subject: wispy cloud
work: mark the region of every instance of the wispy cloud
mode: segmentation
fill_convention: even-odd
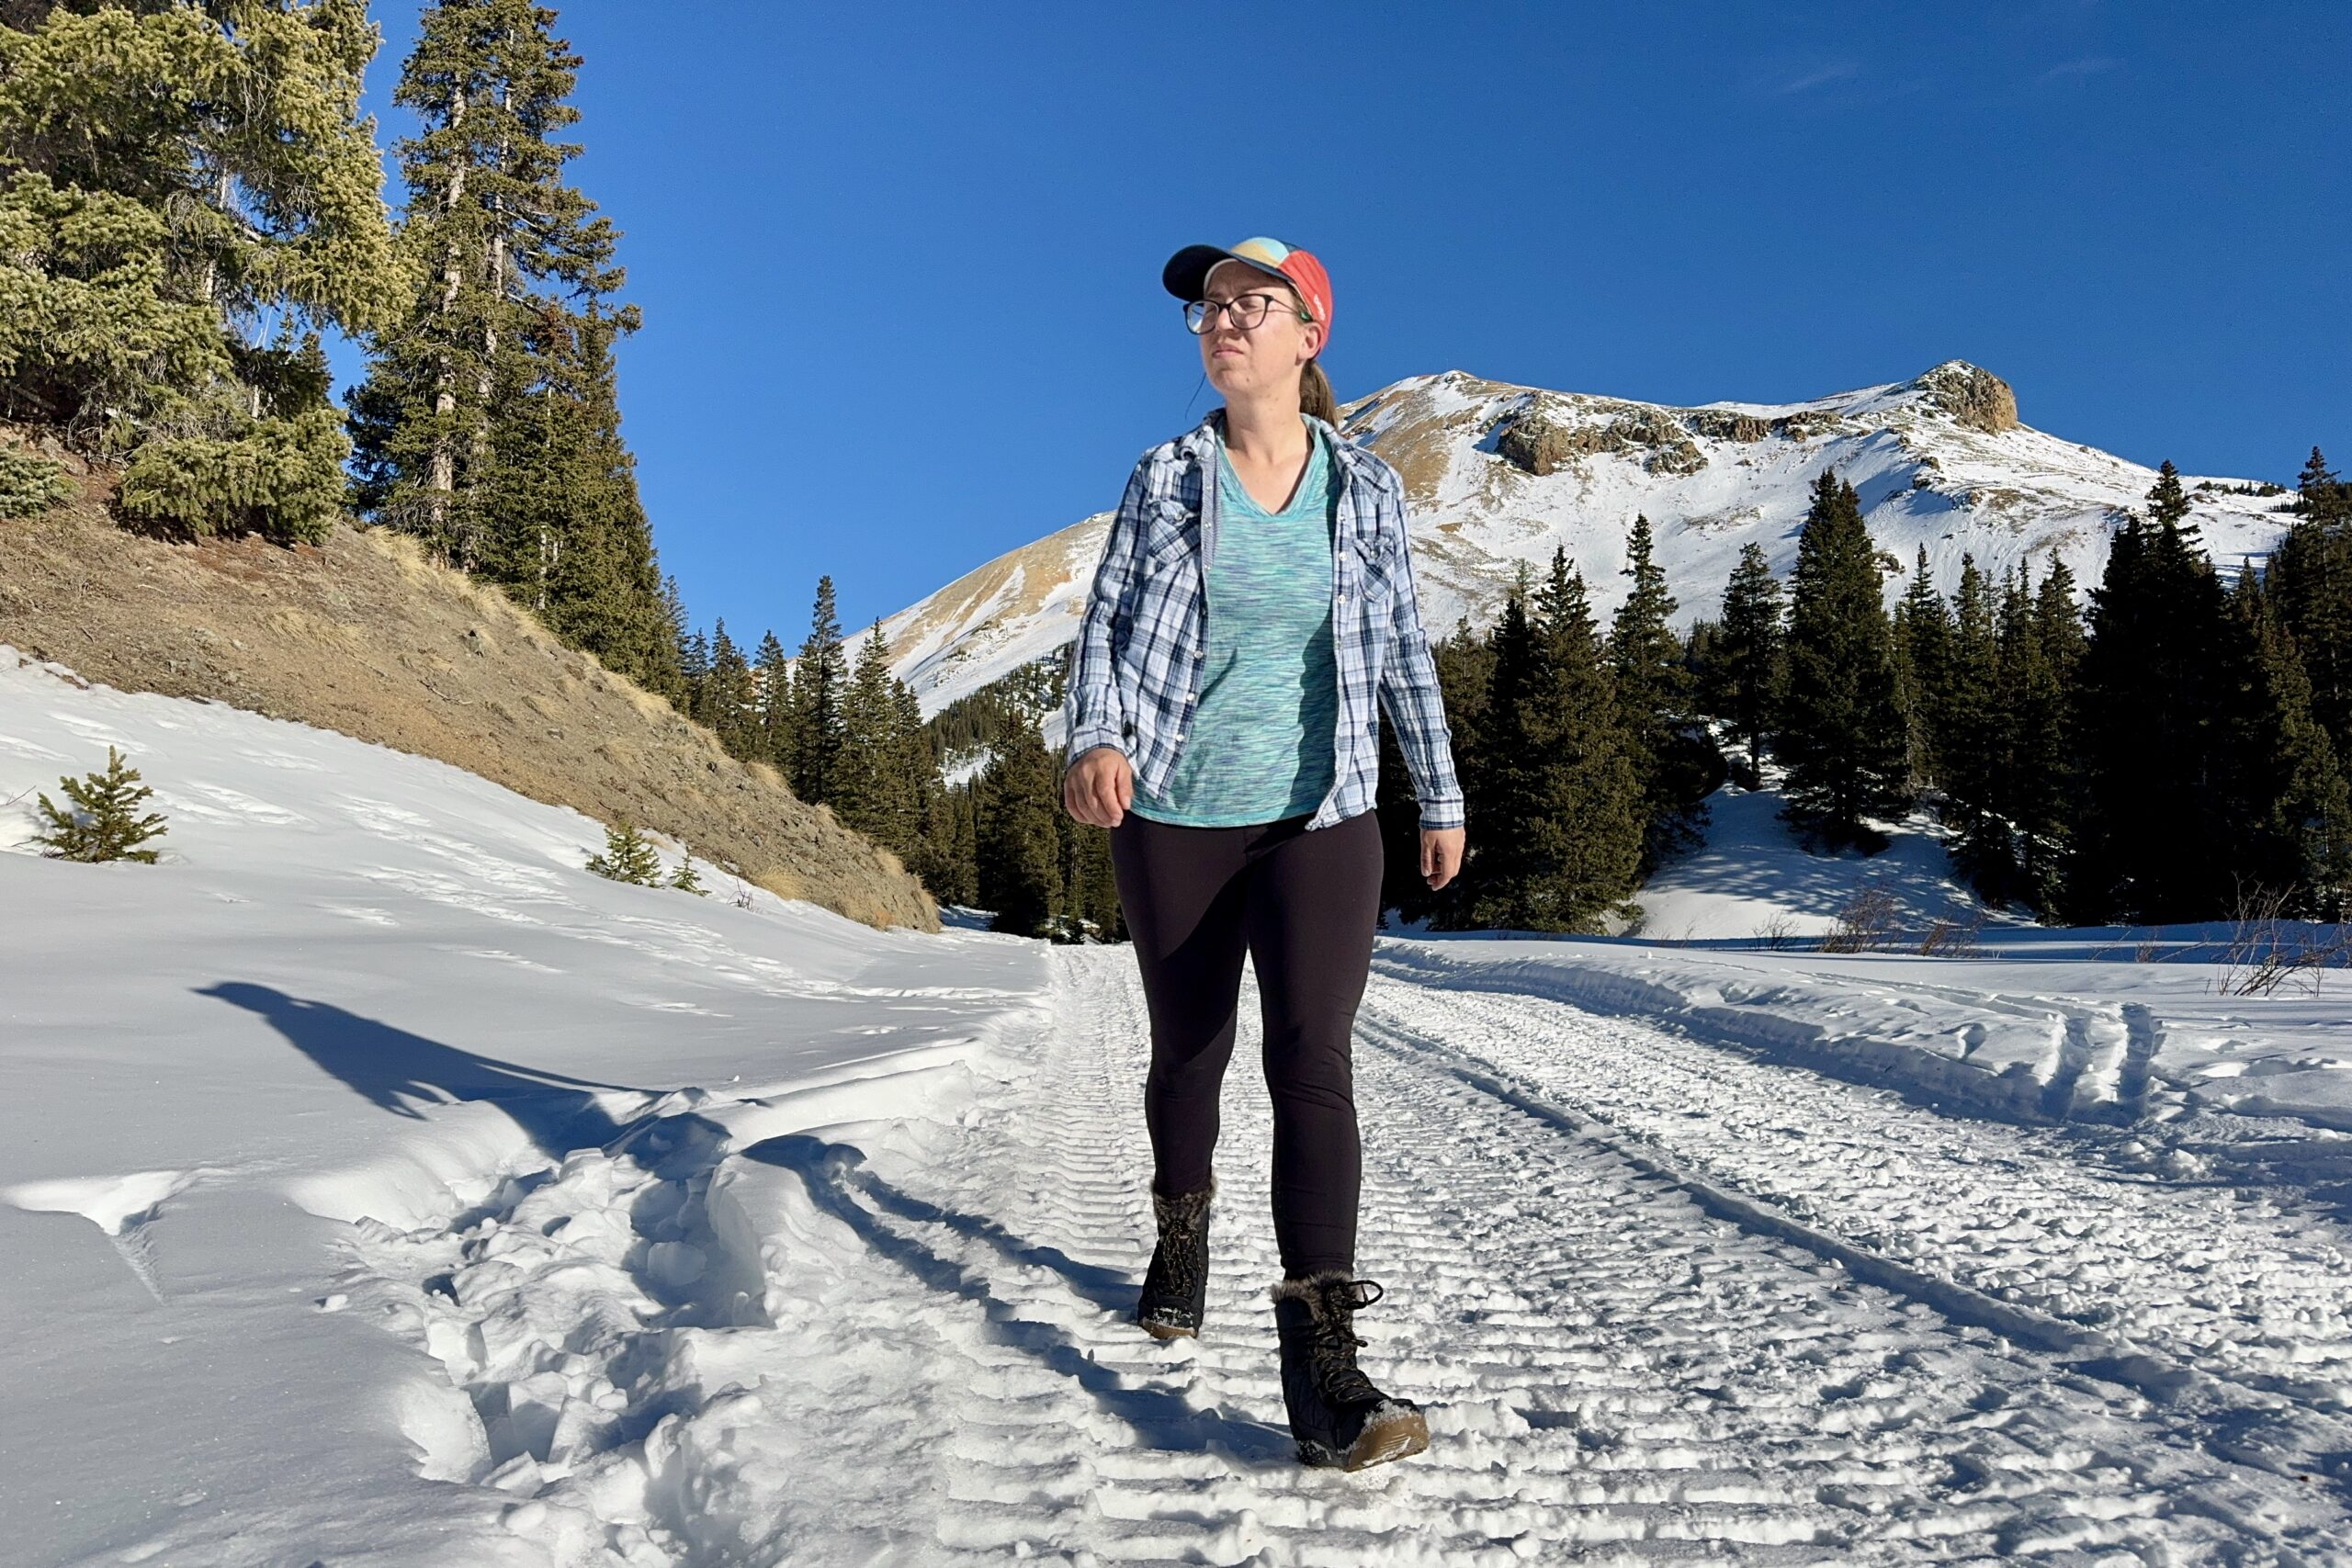
[[[2085,78],[2120,68],[2121,62],[2116,58],[2105,56],[2090,56],[2063,62],[2043,71],[2039,79],[2042,83]]]
[[[1772,90],[1782,96],[1801,94],[1835,82],[1849,79],[1859,75],[1860,62],[1849,60],[1839,60],[1818,64],[1779,83]]]

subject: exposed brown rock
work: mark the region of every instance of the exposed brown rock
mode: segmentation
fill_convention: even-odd
[[[1954,360],[1939,365],[1919,378],[1914,385],[1928,394],[1929,402],[1962,425],[1996,434],[2020,424],[2013,388],[1996,374],[1962,361]]]
[[[497,590],[431,563],[408,538],[338,524],[323,546],[283,548],[252,538],[175,546],[117,528],[94,499],[0,525],[0,640],[116,688],[215,700],[447,761],[542,802],[571,807],[607,824],[623,817],[685,842],[695,853],[786,897],[806,899],[872,926],[940,930],[936,903],[888,852],[796,797],[770,767],[741,764],[668,705],[560,643]]]
[[[1737,411],[1707,409],[1691,411],[1686,417],[1690,427],[1695,434],[1713,439],[1727,440],[1747,444],[1762,440],[1771,432],[1770,423],[1759,417]]]
[[[1531,475],[1547,475],[1581,457],[1640,450],[1645,469],[1655,474],[1689,474],[1704,468],[1707,460],[1680,422],[1664,411],[1637,403],[1609,405],[1612,415],[1604,422],[1573,422],[1538,401],[1508,419],[1497,435],[1497,450]]]

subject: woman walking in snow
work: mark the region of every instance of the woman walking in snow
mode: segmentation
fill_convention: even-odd
[[[1091,589],[1068,682],[1065,807],[1076,819],[1109,829],[1114,876],[1149,1004],[1153,1050],[1145,1092],[1159,1238],[1134,1315],[1159,1338],[1195,1335],[1203,1320],[1219,1089],[1235,1038],[1241,962],[1249,953],[1261,986],[1266,1079],[1273,1105],[1272,1213],[1284,1278],[1272,1286],[1289,1423],[1306,1462],[1358,1468],[1426,1449],[1427,1423],[1414,1403],[1382,1393],[1357,1365],[1353,1314],[1381,1298],[1380,1285],[1353,1278],[1361,1160],[1351,1065],[1351,1023],[1365,986],[1378,912],[1384,855],[1374,807],[1381,705],[1395,725],[1420,810],[1420,872],[1434,890],[1460,868],[1464,818],[1437,679],[1413,590],[1401,480],[1389,464],[1340,434],[1332,389],[1317,361],[1331,333],[1332,293],[1326,269],[1306,251],[1262,237],[1179,251],[1163,268],[1224,404],[1189,433],[1145,452],[1130,477]]]

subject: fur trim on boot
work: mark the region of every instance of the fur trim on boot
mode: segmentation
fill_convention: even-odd
[[[1428,1443],[1427,1421],[1416,1403],[1380,1391],[1357,1365],[1355,1351],[1365,1342],[1353,1332],[1353,1313],[1380,1300],[1385,1292],[1376,1283],[1334,1270],[1284,1280],[1270,1288],[1280,1343],[1283,1387],[1292,1431],[1303,1463],[1354,1470],[1426,1450]]]
[[[1159,1339],[1196,1336],[1204,1319],[1208,1261],[1206,1238],[1209,1213],[1217,1186],[1213,1177],[1203,1190],[1172,1197],[1153,1190],[1152,1198],[1159,1239],[1141,1290],[1133,1319],[1148,1332]]]

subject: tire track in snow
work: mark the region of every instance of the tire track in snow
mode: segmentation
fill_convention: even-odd
[[[700,1150],[680,1144],[659,1171],[630,1173],[635,1156],[582,1151],[495,1214],[403,1243],[453,1275],[437,1330],[446,1345],[488,1344],[516,1384],[561,1373],[619,1408],[594,1441],[508,1460],[499,1481],[519,1497],[508,1527],[561,1545],[558,1562],[670,1568],[786,1562],[1506,1563],[1566,1555],[1594,1563],[1920,1563],[2026,1555],[2050,1563],[2323,1562],[2342,1509],[2309,1487],[2215,1457],[2180,1418],[2042,1353],[1857,1280],[1807,1248],[1727,1220],[1601,1135],[1575,1131],[1449,1069],[1459,996],[1378,982],[1365,1007],[1358,1079],[1366,1145],[1360,1271],[1391,1290],[1360,1322],[1374,1378],[1429,1408],[1431,1451],[1353,1476],[1299,1468],[1286,1437],[1267,1286],[1276,1277],[1254,984],[1228,1079],[1206,1328],[1198,1341],[1153,1342],[1124,1320],[1151,1243],[1141,1097],[1149,1027],[1130,952],[1054,949],[1051,1024],[993,1060],[1003,1080],[951,1124],[890,1121]],[[763,1270],[761,1311],[723,1313],[692,1292],[627,1325],[611,1309],[662,1238],[706,1255],[705,1273]],[[497,1273],[576,1229],[599,1236],[617,1278],[573,1269],[574,1294],[531,1308],[527,1280]],[[724,1213],[749,1216],[758,1234],[725,1238]]]
[[[2024,1127],[1923,1111],[1887,1091],[1863,1089],[1541,997],[1407,984],[1377,980],[1366,1010],[1409,1039],[1442,1033],[1450,1061],[1483,1067],[1702,1182],[1762,1204],[1756,1223],[1817,1238],[1815,1250],[1858,1247],[1884,1270],[1926,1277],[1917,1288],[2035,1343],[2107,1358],[2158,1395],[2196,1383],[2206,1397],[2271,1414],[2295,1406],[2312,1417],[2302,1469],[2332,1460],[2341,1483],[2352,1473],[2352,1248],[2340,1227],[2284,1190],[2161,1178],[2167,1162],[2150,1131]],[[2112,1046],[2127,1088],[2152,1032],[2143,1009],[2129,1008]]]

